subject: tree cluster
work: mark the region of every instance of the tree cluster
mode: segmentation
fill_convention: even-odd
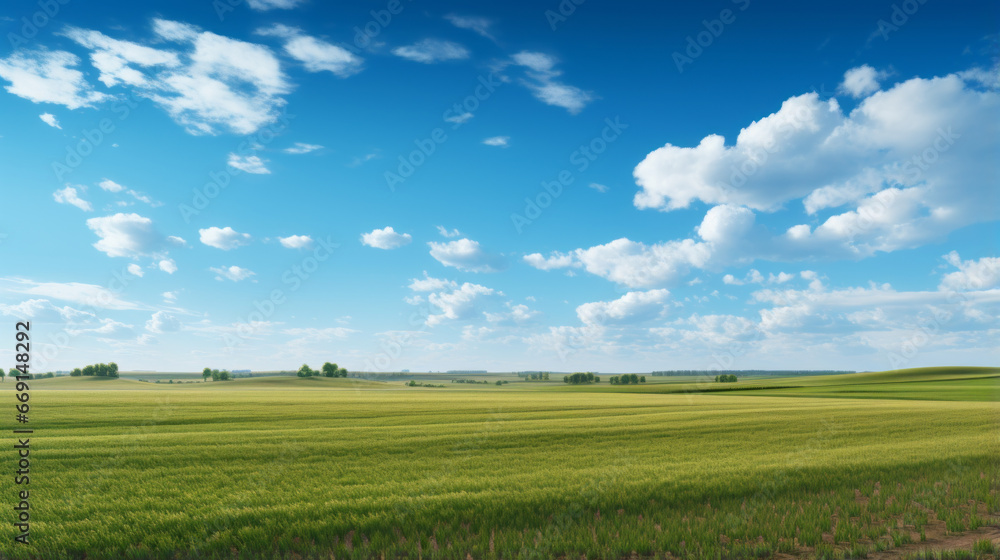
[[[715,376],[715,382],[729,383],[730,382],[737,382],[738,380],[737,375],[733,374],[724,374]]]
[[[347,372],[346,368],[341,368],[335,363],[325,362],[321,368],[321,370],[313,370],[306,364],[302,365],[297,372],[297,377],[302,377],[321,376],[330,378],[347,377]]]
[[[549,372],[537,372],[535,373],[527,373],[521,374],[526,381],[549,381]]]
[[[203,378],[206,382],[210,378],[214,381],[228,381],[233,379],[232,374],[227,370],[220,370],[205,367],[202,372]]]
[[[80,376],[91,376],[117,378],[119,377],[119,372],[118,365],[113,362],[106,364],[100,364],[88,365],[82,368],[76,368],[71,371],[70,375],[75,377]]]
[[[623,385],[645,383],[646,379],[645,375],[641,376],[633,373],[634,374],[624,374],[620,376],[612,376],[610,379],[610,383],[614,385]]]
[[[564,383],[575,384],[596,383],[600,383],[600,377],[595,376],[593,372],[579,372],[569,375],[565,375],[563,379]]]

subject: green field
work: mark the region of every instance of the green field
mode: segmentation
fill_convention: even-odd
[[[32,381],[32,546],[13,545],[14,527],[4,523],[0,556],[7,558],[566,558],[682,557],[687,558],[768,558],[788,554],[809,558],[855,557],[1000,523],[1000,370],[940,369],[840,376],[742,381],[715,393],[721,384],[686,381],[635,386],[565,386],[561,382],[409,388],[400,381],[281,377],[176,385],[122,379],[60,378]],[[9,501],[16,491],[12,476],[3,476],[0,491]],[[9,379],[0,398],[13,400]],[[2,460],[15,465],[11,448]]]

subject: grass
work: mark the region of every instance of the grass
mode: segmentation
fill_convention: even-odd
[[[338,558],[533,558],[578,557],[616,559],[667,552],[681,558],[759,558],[805,550],[824,558],[861,558],[875,547],[898,546],[936,522],[969,528],[979,516],[996,523],[1000,408],[998,402],[765,396],[762,391],[691,394],[483,386],[456,384],[430,390],[365,380],[275,377],[200,384],[163,385],[127,380],[60,378],[33,382],[32,546],[14,547],[12,525],[0,524],[0,556],[12,558]],[[0,494],[14,495],[13,477],[0,477]]]

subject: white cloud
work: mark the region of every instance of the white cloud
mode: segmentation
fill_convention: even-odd
[[[309,153],[313,151],[319,150],[324,147],[320,145],[297,142],[291,147],[282,150],[286,153],[291,154],[304,154]]]
[[[114,39],[99,32],[74,27],[70,27],[60,33],[91,51],[90,59],[92,64],[99,72],[98,79],[107,86],[126,85],[141,87],[151,86],[152,82],[140,68],[174,68],[180,65],[180,61],[176,53],[157,49],[131,42]]]
[[[170,303],[175,303],[178,297],[178,293],[169,291],[164,293],[163,291],[162,296],[165,302]]]
[[[996,218],[987,206],[979,202],[991,186],[992,162],[981,155],[996,151],[1000,134],[1000,93],[980,90],[955,74],[931,79],[914,78],[866,97],[846,116],[835,100],[822,101],[815,93],[789,98],[778,111],[743,128],[733,146],[725,146],[722,136],[707,136],[693,149],[669,144],[650,153],[633,171],[640,190],[633,199],[636,207],[668,211],[688,207],[694,200],[729,207],[728,216],[744,226],[740,240],[736,230],[715,238],[715,251],[734,259],[864,258],[873,254],[914,247],[941,239],[956,228]],[[838,206],[854,206],[824,219],[817,227],[797,223],[778,236],[751,222],[750,209],[769,212],[780,210],[791,201],[804,198],[804,209],[813,214]]]
[[[255,32],[260,35],[281,37],[286,40],[284,47],[285,52],[293,58],[303,63],[304,67],[311,72],[328,71],[340,77],[347,77],[362,71],[363,59],[345,48],[332,44],[302,33],[300,29],[279,24],[275,24],[270,27],[259,29]]]
[[[230,227],[220,228],[215,226],[199,230],[199,234],[201,243],[213,247],[224,250],[230,250],[248,244],[251,238],[249,234],[237,232]]]
[[[40,323],[82,323],[91,322],[97,318],[94,314],[77,310],[68,306],[60,307],[53,305],[48,299],[30,299],[15,305],[0,304],[0,314]]]
[[[862,65],[862,66],[850,69],[845,72],[843,82],[839,85],[839,90],[856,98],[860,98],[865,97],[879,90],[879,80],[885,77],[884,73],[879,72],[869,65]]]
[[[303,0],[248,0],[248,4],[251,9],[259,11],[267,11],[277,9],[292,9],[301,4]]]
[[[103,309],[124,310],[131,310],[140,308],[137,304],[120,299],[114,292],[104,287],[92,284],[78,283],[35,282],[30,280],[6,278],[1,280],[5,290],[16,293],[20,293],[56,299],[69,302]]]
[[[438,224],[437,229],[439,234],[444,237],[449,238],[461,236],[461,232],[457,229],[449,230],[443,226],[439,225]]]
[[[270,170],[266,166],[266,162],[256,155],[248,156],[242,156],[235,153],[230,153],[228,157],[227,164],[231,167],[238,170],[253,174],[271,174]]]
[[[445,16],[448,21],[458,28],[470,30],[488,39],[495,40],[490,30],[493,23],[490,19],[478,16],[466,16],[453,14],[449,14]]]
[[[526,78],[520,82],[531,91],[536,98],[547,104],[564,108],[572,114],[577,114],[590,102],[594,99],[594,95],[577,87],[565,84],[556,79],[563,73],[555,69],[556,59],[543,53],[527,51],[522,51],[512,56],[513,64],[526,68]]]
[[[58,129],[62,128],[58,122],[57,118],[53,114],[49,113],[44,113],[39,115],[39,118],[45,123],[50,126]]]
[[[292,249],[302,249],[310,247],[312,245],[313,241],[310,236],[302,235],[293,235],[288,237],[278,237],[280,244],[284,247]]]
[[[482,143],[489,146],[508,147],[510,138],[509,136],[497,136],[484,139]]]
[[[162,311],[158,311],[153,313],[150,319],[146,322],[145,327],[150,332],[159,334],[169,332],[177,332],[180,328],[180,322],[177,318]]]
[[[144,277],[144,272],[142,267],[134,263],[130,263],[127,268],[128,272],[133,275],[139,277]]]
[[[669,293],[665,288],[641,292],[628,292],[618,299],[611,301],[601,301],[582,304],[576,308],[577,315],[584,324],[595,325],[632,324],[660,317],[665,311]]]
[[[480,246],[478,242],[464,238],[454,241],[441,243],[437,242],[428,242],[431,256],[446,266],[453,267],[463,271],[476,272],[497,272],[505,268],[506,264],[501,257],[487,253]]]
[[[408,286],[410,290],[417,292],[429,292],[455,288],[457,285],[454,281],[430,277],[425,270],[423,279],[414,278]]]
[[[943,290],[963,291],[968,290],[982,290],[1000,287],[1000,258],[992,257],[984,257],[978,260],[962,261],[959,255],[955,250],[944,257],[947,262],[960,270],[949,273],[942,278],[939,288]]]
[[[106,191],[115,193],[120,192],[125,188],[123,186],[115,182],[105,178],[100,182],[98,184],[100,188]]]
[[[362,234],[361,237],[362,244],[372,247],[382,249],[394,249],[409,244],[413,237],[407,233],[399,234],[390,226],[380,229],[376,229],[371,232]]]
[[[511,302],[507,302],[506,307],[510,310],[505,312],[497,313],[484,312],[484,316],[489,322],[499,326],[519,326],[524,325],[534,320],[541,313],[531,309],[526,305],[522,304],[514,304]]]
[[[672,283],[685,276],[692,267],[699,268],[705,266],[711,256],[710,245],[689,239],[648,245],[625,238],[621,238],[606,244],[584,249],[577,249],[567,254],[555,253],[548,258],[536,253],[526,256],[525,261],[536,268],[547,270],[562,268],[583,268],[588,272],[625,286],[636,288],[648,288]]]
[[[4,59],[0,59],[0,77],[12,84],[5,87],[8,92],[36,103],[50,103],[63,105],[70,109],[90,107],[109,98],[106,94],[95,91],[86,81],[82,72],[74,68],[81,62],[76,55],[65,51],[50,51],[45,48],[27,51],[17,51]]]
[[[249,270],[234,265],[229,267],[212,267],[209,269],[217,275],[215,279],[221,281],[224,279],[228,279],[234,282],[238,282],[250,278],[256,274]]]
[[[65,188],[58,190],[53,193],[54,200],[58,203],[69,204],[88,212],[93,210],[91,204],[83,199],[79,198],[76,188],[67,185]]]
[[[439,309],[441,313],[429,315],[426,320],[427,326],[434,326],[449,320],[464,320],[479,316],[478,302],[484,297],[496,294],[494,290],[478,284],[465,283],[460,287],[450,291],[444,291],[430,294],[427,299],[430,304]]]
[[[447,117],[443,120],[452,123],[456,125],[460,125],[470,120],[474,117],[474,114],[470,112],[465,112],[458,114]]]
[[[164,259],[159,261],[158,268],[162,271],[171,275],[179,269],[173,259]]]
[[[118,213],[111,216],[100,217],[88,219],[86,224],[101,239],[92,246],[112,257],[134,257],[154,254],[163,250],[165,241],[162,235],[155,230],[151,219],[132,213],[128,214]]]
[[[119,340],[133,338],[135,335],[134,326],[129,324],[122,323],[109,318],[100,319],[101,326],[90,329],[67,329],[67,332],[73,335],[92,335],[102,339]]]
[[[597,183],[589,183],[589,188],[593,189],[601,193],[604,193],[608,191],[609,189],[610,188],[605,185]]]
[[[400,57],[417,62],[428,64],[451,60],[468,59],[469,51],[464,47],[454,42],[434,39],[425,39],[414,44],[393,49],[392,53]]]
[[[160,73],[146,95],[162,107],[191,134],[216,134],[223,128],[238,134],[249,134],[279,119],[279,110],[286,102],[281,96],[291,90],[291,85],[282,71],[278,60],[267,47],[201,31],[193,26],[155,18],[153,31],[164,40],[188,44],[193,48],[184,55],[184,65]]]

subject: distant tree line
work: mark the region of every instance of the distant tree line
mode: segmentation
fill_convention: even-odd
[[[715,382],[728,383],[735,382],[739,381],[736,374],[723,374],[715,376]]]
[[[414,380],[410,380],[406,385],[410,387],[426,387],[443,388],[445,385],[436,385],[428,383],[421,383]]]
[[[525,372],[523,373],[518,373],[518,377],[523,377],[527,381],[549,381],[549,372]]]
[[[578,372],[570,375],[565,375],[563,378],[564,383],[575,384],[600,383],[600,377],[595,376],[593,372]]]
[[[623,385],[645,383],[647,378],[643,375],[642,376],[632,373],[634,374],[625,374],[618,376],[612,376],[609,382],[613,385]]]
[[[741,376],[786,376],[821,375],[833,375],[855,373],[855,371],[837,370],[727,370],[726,373]],[[651,372],[651,376],[695,376],[716,375],[721,372],[713,370],[670,370],[668,371],[655,371]]]
[[[71,371],[70,375],[75,377],[82,376],[91,376],[117,378],[119,377],[119,369],[117,364],[113,362],[106,364],[100,364],[88,365],[82,368],[76,368]]]
[[[450,383],[473,384],[489,384],[490,382],[486,380],[481,381],[469,379],[452,379]]]
[[[210,378],[214,381],[228,381],[233,379],[232,374],[227,370],[212,369],[205,367],[202,372],[203,380],[206,381]]]
[[[325,362],[319,371],[311,369],[307,364],[303,364],[299,369],[297,373],[297,377],[304,377],[319,376],[331,378],[341,377],[346,378],[348,373],[346,368],[341,368],[335,363]]]

